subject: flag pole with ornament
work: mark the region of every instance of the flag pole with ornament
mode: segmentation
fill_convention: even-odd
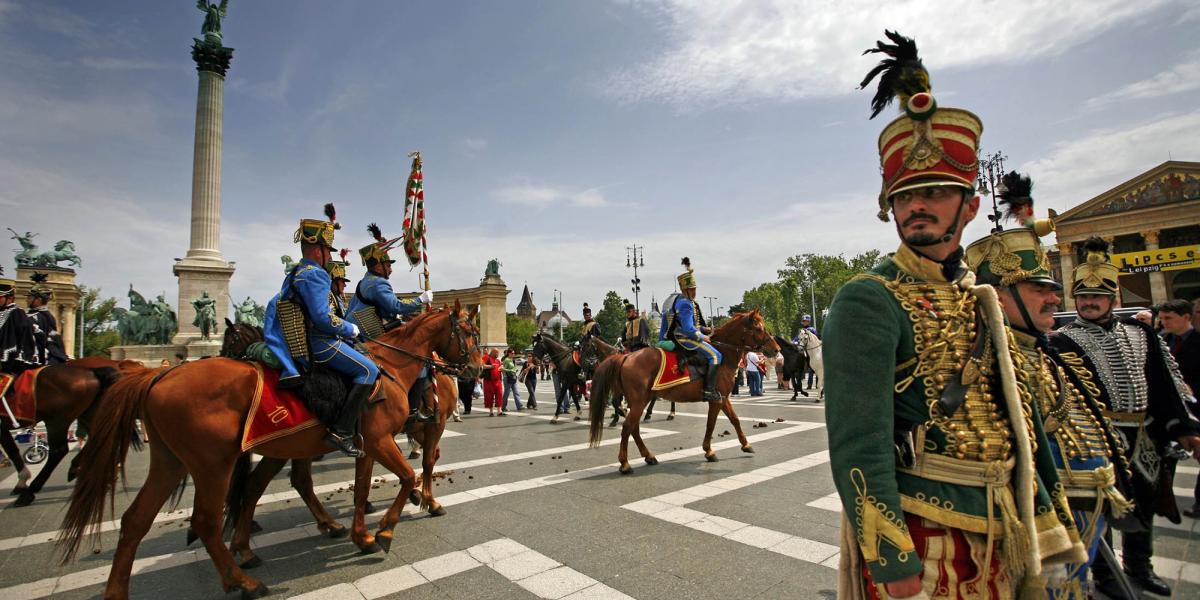
[[[406,188],[405,209],[403,227],[404,251],[411,267],[421,264],[423,268],[423,284],[426,291],[431,290],[428,263],[424,203],[422,161],[420,151],[415,151],[408,154],[413,160]]]

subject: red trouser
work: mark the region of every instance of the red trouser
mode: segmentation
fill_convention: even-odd
[[[924,589],[932,600],[958,600],[970,598],[1006,599],[1013,597],[1009,571],[1001,564],[999,543],[994,543],[987,581],[981,581],[981,566],[984,560],[987,548],[986,536],[944,526],[905,512],[905,519],[916,549],[924,568],[920,575]],[[890,598],[876,586],[864,566],[869,592],[875,600]]]
[[[498,378],[493,380],[484,380],[482,383],[485,407],[489,409],[501,407],[501,397],[503,392],[502,381]]]

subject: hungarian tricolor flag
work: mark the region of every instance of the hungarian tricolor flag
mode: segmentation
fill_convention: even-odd
[[[414,267],[423,262],[427,263],[426,246],[426,231],[424,207],[422,164],[420,152],[414,152],[409,155],[413,158],[410,175],[407,184],[405,203],[405,215],[403,225],[404,250],[410,264]]]

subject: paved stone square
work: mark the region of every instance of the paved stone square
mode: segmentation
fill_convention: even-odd
[[[322,538],[283,475],[274,480],[256,515],[264,529],[253,541],[265,564],[249,572],[270,587],[273,596],[331,600],[370,598],[536,598],[599,599],[836,598],[840,507],[829,471],[823,405],[802,397],[795,403],[770,380],[762,398],[735,397],[734,404],[757,453],[744,455],[723,416],[717,424],[719,462],[706,463],[699,448],[703,430],[703,405],[681,405],[676,420],[665,420],[669,407],[661,404],[643,428],[644,437],[661,462],[654,467],[634,460],[635,473],[623,477],[616,471],[618,428],[606,428],[603,447],[588,449],[586,421],[550,423],[549,382],[539,382],[541,409],[492,418],[478,411],[451,425],[443,442],[436,493],[449,514],[432,519],[408,505],[390,554],[361,555],[351,541]],[[115,522],[108,525],[96,553],[87,552],[74,564],[58,567],[52,542],[70,491],[61,468],[33,506],[14,509],[8,496],[0,500],[0,598],[95,598],[102,592],[117,535]],[[140,547],[131,586],[134,598],[224,598],[208,555],[199,544],[185,548],[185,530],[191,498],[190,492],[176,511],[165,510]],[[1174,582],[1178,599],[1200,597],[1200,567],[1194,520],[1157,529],[1158,573]],[[351,507],[352,460],[331,456],[313,466],[319,496],[347,526]],[[117,493],[117,520],[145,477],[148,453],[133,453],[127,460],[129,490]],[[398,489],[379,466],[370,499],[381,509]],[[1176,484],[1181,504],[1189,502],[1198,469],[1182,466]],[[16,477],[6,477],[2,490],[11,489]]]

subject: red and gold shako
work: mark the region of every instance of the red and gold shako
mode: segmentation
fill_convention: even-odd
[[[959,108],[939,107],[931,91],[928,74],[917,55],[915,41],[888,30],[885,34],[893,43],[878,42],[876,47],[863,53],[883,53],[889,57],[872,70],[861,84],[864,88],[876,75],[880,77],[879,88],[873,100],[873,118],[894,99],[898,100],[904,113],[888,124],[880,135],[878,143],[882,177],[878,217],[885,222],[889,220],[890,198],[897,193],[923,187],[951,185],[974,191],[978,167],[978,147],[983,128],[981,120],[973,113]]]

